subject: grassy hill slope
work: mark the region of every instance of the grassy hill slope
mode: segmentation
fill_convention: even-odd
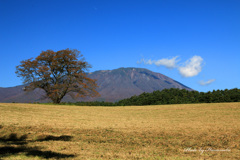
[[[240,103],[191,104],[155,106],[105,107],[91,107],[69,106],[50,105],[28,104],[0,104],[0,159],[95,159],[238,159],[240,156]]]

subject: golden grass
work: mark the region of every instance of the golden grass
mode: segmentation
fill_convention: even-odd
[[[191,104],[175,105],[141,106],[113,107],[92,107],[53,105],[25,104],[6,104],[2,103],[0,106],[0,159],[95,159],[193,159],[240,159],[240,103]]]

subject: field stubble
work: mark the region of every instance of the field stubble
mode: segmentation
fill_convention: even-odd
[[[105,107],[92,107],[52,105],[26,104],[1,104],[0,105],[0,159],[100,159],[240,159],[240,103],[191,104],[175,105],[147,106]]]

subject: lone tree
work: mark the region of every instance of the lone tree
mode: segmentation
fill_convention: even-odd
[[[91,67],[84,59],[82,53],[81,55],[79,50],[75,50],[66,49],[55,52],[52,50],[43,51],[39,56],[34,59],[33,58],[21,61],[21,65],[16,67],[16,73],[18,76],[23,78],[23,83],[29,85],[24,88],[24,90],[29,91],[39,88],[43,89],[46,93],[46,96],[50,98],[53,102],[57,104],[61,102],[62,99],[68,92],[73,98],[78,96],[83,97],[89,96],[93,97],[99,95],[95,88],[97,88],[96,81],[87,77],[85,72]]]

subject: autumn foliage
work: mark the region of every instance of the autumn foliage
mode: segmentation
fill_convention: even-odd
[[[39,88],[43,89],[46,93],[46,96],[51,99],[55,103],[60,103],[63,98],[68,92],[73,98],[77,96],[84,97],[89,96],[93,97],[94,96],[98,96],[98,92],[96,90],[97,86],[96,84],[96,80],[91,79],[86,76],[86,71],[91,67],[84,59],[82,54],[77,50],[66,49],[55,52],[52,50],[43,51],[39,56],[34,59],[33,58],[21,61],[21,65],[16,67],[16,73],[18,76],[23,78],[23,83],[28,85],[24,90],[29,91]]]

